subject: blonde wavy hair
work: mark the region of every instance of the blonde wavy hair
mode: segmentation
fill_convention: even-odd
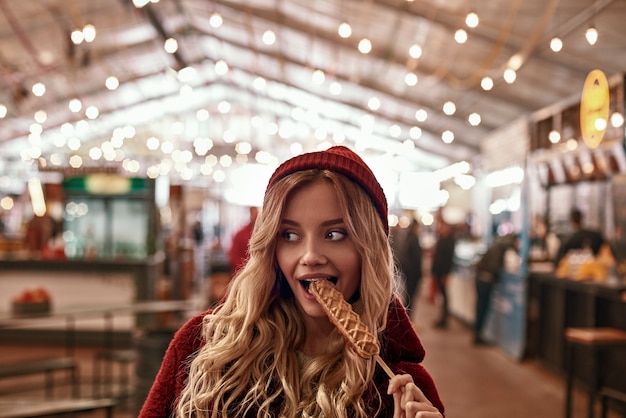
[[[323,356],[305,359],[297,350],[304,340],[305,329],[302,312],[277,265],[275,251],[285,202],[293,191],[315,181],[328,181],[335,189],[348,231],[361,257],[361,285],[352,305],[368,328],[376,335],[383,331],[395,284],[395,271],[390,245],[378,213],[368,195],[355,183],[335,172],[317,169],[296,172],[279,181],[266,192],[262,210],[256,222],[249,244],[250,259],[232,281],[227,298],[215,311],[204,318],[202,335],[205,343],[189,363],[189,377],[177,403],[176,417],[306,417],[369,418],[379,413],[381,397],[373,383],[376,361],[362,359],[348,346],[337,330],[330,336],[327,350]]]

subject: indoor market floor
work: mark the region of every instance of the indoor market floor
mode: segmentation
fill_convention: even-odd
[[[453,320],[446,329],[437,329],[432,327],[438,312],[438,307],[421,298],[413,315],[414,322],[427,351],[425,365],[434,378],[447,409],[446,414],[447,418],[563,418],[564,392],[563,378],[543,369],[531,359],[520,362],[513,359],[496,347],[471,345],[471,335],[467,326]],[[14,346],[3,340],[0,344],[0,356],[2,363],[31,356],[63,354],[63,347],[50,347]],[[27,395],[44,397],[43,390],[33,390],[35,376],[19,379],[21,380],[0,379],[0,399]],[[80,363],[81,393],[84,397],[92,393],[93,348],[78,348],[74,354]],[[115,418],[133,418],[136,414],[136,408],[131,401],[117,407],[114,414]],[[574,401],[574,418],[586,417],[586,397],[577,391]],[[104,411],[95,411],[80,415],[96,418],[105,417]],[[63,387],[55,395],[63,396]],[[618,416],[611,413],[610,418]]]

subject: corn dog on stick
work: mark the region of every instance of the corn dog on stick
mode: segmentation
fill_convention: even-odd
[[[376,338],[367,328],[360,319],[357,313],[353,311],[349,303],[344,299],[342,294],[336,290],[333,284],[326,280],[318,280],[311,283],[309,289],[323,309],[331,321],[350,345],[357,353],[361,357],[367,359],[374,357],[383,370],[387,373],[390,378],[395,375],[388,366],[382,359],[379,354],[380,349]]]

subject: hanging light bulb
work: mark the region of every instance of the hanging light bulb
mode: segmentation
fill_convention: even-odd
[[[358,48],[358,50],[363,54],[367,54],[371,52],[372,46],[371,42],[368,38],[364,38],[359,41]]]
[[[343,38],[348,38],[351,36],[352,32],[351,26],[348,23],[344,22],[339,25],[338,30],[338,34]]]
[[[554,37],[550,42],[550,47],[554,52],[558,52],[562,49],[563,45],[563,43],[561,39],[557,37]]]
[[[464,44],[467,41],[468,37],[467,32],[463,29],[461,28],[456,31],[454,37],[455,41],[460,44]]]
[[[492,77],[486,76],[481,80],[481,88],[482,86],[483,90],[488,91],[492,89],[494,84]]]
[[[589,45],[595,45],[598,39],[598,33],[595,27],[592,25],[586,30],[585,35],[586,38]]]
[[[468,13],[466,17],[465,22],[468,27],[473,28],[477,27],[479,23],[479,19],[478,15],[474,12],[473,11],[469,13]]]
[[[511,84],[516,80],[516,71],[511,68],[509,68],[505,70],[503,74],[503,77],[506,83]]]
[[[618,112],[614,112],[611,116],[610,118],[612,126],[617,128],[622,126],[624,123],[624,118],[622,114]]]
[[[551,130],[549,133],[548,138],[551,143],[554,144],[558,143],[561,139],[561,133],[556,130]]]

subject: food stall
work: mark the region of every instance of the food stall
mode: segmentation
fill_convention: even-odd
[[[626,224],[626,161],[624,149],[624,75],[603,79],[601,73],[591,72],[581,96],[538,112],[532,121],[531,149],[528,165],[535,187],[530,204],[533,212],[542,214],[547,226],[547,233],[563,240],[569,235],[569,211],[577,207],[584,215],[583,226],[600,231],[607,243],[597,254],[584,248],[569,252],[557,265],[547,256],[529,259],[527,327],[528,356],[535,358],[548,369],[560,375],[565,375],[565,330],[569,327],[612,327],[626,331],[626,256],[623,231]],[[626,364],[621,353],[607,352],[602,361],[605,385],[622,391],[626,391]],[[587,381],[591,375],[592,354],[587,352],[578,357],[574,372],[577,378]],[[602,92],[592,90],[604,87]],[[605,123],[597,124],[599,118]]]
[[[78,307],[109,306],[155,300],[164,257],[160,247],[155,180],[139,178],[129,178],[110,173],[92,173],[87,175],[67,177],[61,183],[44,186],[50,202],[59,199],[63,209],[61,226],[57,232],[49,232],[45,247],[34,250],[24,245],[17,251],[6,252],[0,260],[0,317],[6,320],[17,314],[16,307],[41,306],[52,312],[71,310]],[[34,338],[63,338],[58,331],[67,326],[61,322],[43,329],[1,330],[14,340]],[[115,329],[128,335],[148,317],[128,315],[116,319]],[[106,326],[100,317],[76,323],[76,329],[90,335],[101,330]],[[47,214],[38,217],[44,220]],[[54,245],[55,251],[49,250]]]

